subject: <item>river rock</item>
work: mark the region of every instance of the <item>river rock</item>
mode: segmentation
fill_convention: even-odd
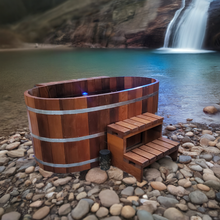
[[[175,126],[171,125],[170,125],[165,128],[169,131],[173,131],[177,129]]]
[[[208,202],[208,199],[206,195],[202,192],[198,190],[195,191],[190,193],[189,196],[190,199],[192,203],[200,205],[204,203]]]
[[[7,154],[9,157],[15,158],[20,157],[24,157],[24,154],[26,150],[22,149],[20,149],[16,150],[8,151]]]
[[[101,219],[104,220],[120,220],[122,219],[118,216],[110,216],[112,217],[108,217]]]
[[[193,165],[189,167],[191,168],[190,169],[194,170],[195,171],[201,172],[203,169],[201,166],[197,165]]]
[[[204,138],[208,139],[210,141],[214,141],[215,139],[216,138],[212,135],[209,134],[205,134],[201,136],[201,139]]]
[[[220,182],[218,181],[212,180],[208,180],[203,184],[208,186],[209,186],[209,187],[219,191],[220,189]]]
[[[112,165],[108,171],[107,171],[109,179],[119,180],[119,181],[123,179],[123,171],[116,167],[112,167]]]
[[[147,170],[146,168],[144,172],[145,178],[146,178],[148,182],[154,181],[159,177],[161,177],[161,175],[160,171],[154,168],[147,168]]]
[[[173,198],[166,197],[162,196],[159,196],[157,199],[157,200],[160,204],[166,208],[175,207],[175,205],[179,203],[179,201]]]
[[[121,191],[121,195],[128,196],[132,196],[134,191],[134,187],[130,186],[127,187]]]
[[[104,190],[99,193],[99,197],[101,204],[105,207],[110,207],[114,204],[119,204],[119,199],[118,195],[114,192],[116,191],[110,190],[106,189],[108,190]]]
[[[4,220],[19,220],[21,216],[21,214],[15,211],[14,212],[10,212],[6,214],[3,215],[1,219]]]
[[[208,106],[204,108],[203,107],[203,112],[207,114],[216,114],[218,111],[216,107],[214,106]]]
[[[0,157],[0,166],[5,165],[3,164],[8,163],[9,159],[10,158],[4,157]]]
[[[85,218],[82,220],[98,220],[98,218],[94,215],[90,215]],[[61,220],[63,220],[62,218]],[[68,219],[67,218],[67,220],[68,220]],[[71,218],[71,220],[72,220],[72,219]]]
[[[96,187],[88,191],[88,197],[89,197],[94,194],[96,194],[100,192],[100,188],[98,187]]]
[[[69,203],[63,205],[59,208],[58,212],[60,216],[62,216],[66,215],[71,212],[71,207]]]
[[[137,187],[134,192],[135,195],[137,196],[141,196],[145,194],[145,193],[141,188]]]
[[[162,191],[167,189],[166,185],[161,182],[152,182],[150,183],[153,189],[157,190]]]
[[[30,174],[30,173],[34,172],[35,167],[33,166],[29,166],[31,167],[26,168],[25,172],[26,174]]]
[[[41,200],[37,200],[39,201],[36,201],[30,204],[30,207],[33,208],[38,208],[45,202]]]
[[[128,178],[124,178],[122,181],[127,184],[130,185],[132,185],[136,183],[137,182],[136,178],[132,177],[126,177]]]
[[[128,205],[127,205],[123,207],[121,211],[121,214],[123,217],[128,219],[133,217],[134,216],[136,212],[134,208]]]
[[[64,177],[66,178],[61,178],[53,182],[54,187],[55,186],[64,185],[68,183],[72,178],[73,177]]]
[[[16,148],[20,145],[20,142],[16,142],[12,143],[6,146],[6,150],[12,150]]]
[[[185,220],[185,218],[183,214],[178,209],[174,208],[170,208],[166,209],[164,213],[164,217],[165,217],[170,220],[178,220],[176,219],[181,220]]]
[[[219,181],[220,183],[220,181],[214,174],[208,173],[204,173],[203,176],[204,181],[212,180],[217,181]]]
[[[178,166],[175,162],[174,163],[172,159],[168,157],[165,157],[161,159],[157,162],[161,165],[161,166],[167,168],[170,172],[171,173],[176,173],[177,169],[178,171]]]
[[[144,210],[138,210],[137,215],[139,220],[154,220],[154,219],[151,213],[148,212]]]
[[[86,176],[86,180],[87,182],[91,182],[99,184],[104,183],[106,181],[108,177],[105,171],[100,169],[101,168],[96,168],[98,167],[94,168],[90,170],[89,171]]]
[[[152,214],[156,211],[158,206],[159,206],[159,203],[156,201],[150,200],[146,200],[143,204],[143,205],[137,208],[140,210],[144,210]]]
[[[220,204],[220,192],[217,192],[216,195],[216,199]]]
[[[100,206],[99,203],[94,203],[92,207],[91,208],[91,212],[97,212]]]
[[[52,176],[53,174],[53,172],[46,171],[41,168],[39,168],[39,171],[41,175],[45,178],[48,178]]]
[[[1,206],[0,209],[0,220],[1,218],[4,213],[4,210]]]
[[[211,168],[211,169],[218,178],[220,179],[220,165],[216,165]]]
[[[153,214],[153,216],[154,220],[168,220],[168,219],[156,214]]]
[[[191,156],[180,155],[179,158],[179,163],[187,164],[191,162],[192,159]]]
[[[17,160],[16,165],[17,169],[18,167],[18,172],[20,172],[25,171],[28,167],[33,166],[35,167],[36,163],[34,159],[29,160],[25,160],[19,161],[21,159]]]
[[[9,151],[7,150],[1,150],[0,153],[0,157],[5,157],[6,155]]]
[[[90,208],[89,204],[88,202],[84,200],[80,200],[76,207],[72,210],[71,214],[73,218],[73,219],[77,219],[77,220],[82,218],[89,212]]]
[[[209,191],[211,189],[207,186],[202,184],[197,184],[197,188],[203,191]]]
[[[8,202],[10,198],[10,194],[7,194],[3,195],[0,199],[0,204],[4,204]]]
[[[77,201],[78,200],[82,200],[80,199],[86,198],[87,194],[86,192],[82,192],[80,193],[76,196]]]
[[[181,186],[176,187],[173,185],[169,185],[168,184],[167,189],[172,195],[175,195],[181,197],[184,195],[185,191],[185,189]]]
[[[208,147],[204,148],[204,151],[208,152],[206,153],[215,154],[220,154],[220,150],[218,148],[214,147]]]
[[[104,217],[108,215],[108,211],[109,212],[107,208],[103,207],[100,207],[98,211],[97,210],[96,215],[99,219]]]
[[[121,204],[114,204],[110,207],[110,211],[111,215],[116,216],[120,215],[123,205]]]
[[[191,186],[192,184],[189,180],[185,179],[181,179],[178,181],[178,185],[183,187],[186,188]]]
[[[51,209],[47,206],[45,206],[41,208],[34,213],[32,217],[33,219],[40,220],[44,218],[49,214],[50,210]]]
[[[194,175],[189,171],[184,169],[180,169],[180,171],[183,175],[185,178],[191,177]]]
[[[0,166],[0,173],[1,173],[5,170],[5,166]]]
[[[199,157],[206,160],[207,161],[208,161],[212,160],[213,156],[210,154],[203,154],[205,153],[201,154],[200,155]]]

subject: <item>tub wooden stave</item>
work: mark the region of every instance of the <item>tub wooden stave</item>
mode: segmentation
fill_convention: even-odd
[[[42,169],[59,173],[67,173],[85,170],[98,165],[97,161],[81,165],[82,162],[97,158],[100,150],[106,148],[106,135],[104,134],[107,125],[115,122],[120,121],[145,112],[155,113],[157,111],[159,83],[158,81],[150,78],[138,77],[103,77],[96,78],[66,81],[62,83],[50,84],[45,84],[31,90],[25,92],[25,101],[28,108],[29,125],[32,134],[35,157]],[[104,91],[105,92],[110,90],[115,91],[111,93],[101,93],[94,95],[80,96],[84,91],[91,93]],[[72,114],[61,114],[53,115],[47,114],[53,111],[61,111],[62,113],[70,110],[72,111],[77,110]],[[63,98],[66,96],[70,96],[70,94],[74,94],[79,97],[73,97]],[[44,113],[34,112],[35,109],[39,110],[43,110]],[[57,167],[55,166],[63,163],[63,167]],[[135,99],[138,100],[131,103],[128,102]],[[117,105],[124,102],[129,104]],[[81,136],[84,140],[78,140]],[[153,96],[142,99],[150,95]],[[73,139],[75,141],[65,141]],[[57,96],[62,98],[54,98]],[[98,134],[98,136],[90,136]],[[59,138],[59,142],[55,141]],[[75,164],[71,168],[71,164]],[[79,163],[81,164],[75,167]]]

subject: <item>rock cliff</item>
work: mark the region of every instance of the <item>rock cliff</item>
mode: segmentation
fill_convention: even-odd
[[[18,17],[17,22],[10,26],[13,31],[22,35],[24,41],[31,42],[59,44],[68,44],[75,47],[118,48],[157,48],[163,45],[166,29],[174,14],[181,4],[181,0],[91,0],[68,0],[58,5],[59,0],[51,0],[45,5],[40,1],[38,6],[32,2],[28,4],[28,0],[16,0],[18,4],[22,2],[19,7],[22,6],[21,13]],[[220,10],[220,1],[214,0],[211,4],[209,12],[210,15],[207,28],[207,33],[205,43],[205,47],[215,49],[220,47],[220,19],[218,15]],[[31,9],[33,14],[26,19],[22,19],[27,13],[27,8]],[[186,0],[187,4],[192,0]]]

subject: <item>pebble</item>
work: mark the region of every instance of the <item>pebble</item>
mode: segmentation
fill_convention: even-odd
[[[86,181],[91,182],[98,184],[104,183],[107,179],[108,178],[107,173],[103,170],[102,170],[99,168],[92,168],[94,169],[90,169],[88,173],[86,175]]]
[[[181,186],[176,187],[173,185],[168,185],[167,188],[168,192],[169,192],[174,195],[181,197],[185,194],[185,189]]]
[[[20,144],[20,142],[16,142],[12,143],[6,146],[6,150],[13,150],[19,146]]]
[[[100,207],[98,211],[97,210],[96,215],[98,218],[102,218],[107,216],[109,212],[107,208],[103,207]]]
[[[165,217],[170,220],[175,220],[180,219],[178,220],[183,220],[185,219],[183,214],[178,209],[174,208],[170,208],[166,209],[164,213],[164,217]]]
[[[33,166],[29,166],[31,167],[26,168],[25,172],[26,174],[30,174],[30,173],[34,172],[35,167]]]
[[[154,168],[147,168],[144,173],[145,173],[144,175],[148,182],[154,181],[159,177],[161,177],[161,174],[159,170]]]
[[[66,215],[71,212],[71,205],[68,203],[63,205],[59,208],[58,212],[60,216],[62,216]]]
[[[169,131],[175,131],[177,128],[174,126],[170,125],[165,128]]]
[[[142,188],[137,187],[134,192],[135,195],[137,196],[141,196],[145,194],[144,190],[140,189]]]
[[[127,219],[134,217],[134,216],[136,212],[134,208],[128,205],[127,205],[123,207],[121,211],[122,218],[123,217]]]
[[[105,207],[110,207],[114,204],[119,204],[119,198],[115,191],[111,190],[104,190],[99,193],[99,197],[101,204]]]
[[[217,192],[216,195],[216,199],[220,204],[220,192]]]
[[[123,205],[121,204],[113,204],[110,208],[110,214],[114,216],[116,216],[120,215]]]
[[[32,219],[40,220],[44,218],[49,214],[50,210],[51,209],[47,206],[45,206],[41,208],[34,213],[32,217],[34,218]]]
[[[61,178],[53,182],[54,186],[61,186],[66,184],[73,178],[71,177],[64,177],[66,178]]]
[[[176,173],[177,169],[178,171],[178,166],[175,162],[174,163],[172,159],[168,157],[165,157],[161,159],[157,162],[161,165],[161,166],[166,168],[172,173]]]
[[[134,191],[134,187],[130,186],[127,187],[121,191],[121,195],[130,196],[132,196]]]
[[[10,198],[10,194],[6,194],[0,198],[0,204],[4,204],[8,202]]]
[[[203,169],[201,166],[197,165],[194,165],[190,166],[190,170],[191,168],[192,170],[200,172],[204,170]]]
[[[179,163],[187,164],[191,162],[192,158],[191,156],[180,155],[179,158]]]
[[[197,188],[203,191],[209,191],[211,189],[207,186],[202,184],[197,184]]]
[[[88,202],[84,200],[80,200],[76,207],[72,210],[71,214],[73,219],[76,219],[77,220],[82,218],[85,217],[88,212],[89,212],[90,208],[90,207]]]
[[[33,208],[40,208],[38,207],[42,206],[43,203],[45,203],[41,200],[37,201],[36,201],[30,204],[30,207]]]
[[[152,214],[144,210],[138,210],[137,215],[139,220],[156,220],[152,215]]]
[[[189,196],[190,199],[192,203],[200,205],[201,204],[208,202],[208,199],[206,195],[202,192],[198,190],[195,191],[190,193]]]
[[[83,192],[79,193],[76,197],[77,200],[80,200],[87,197],[87,193],[86,192]]]
[[[157,200],[160,204],[166,208],[175,207],[175,205],[179,203],[180,202],[176,199],[162,196],[159,196],[157,199]]]
[[[100,206],[99,203],[94,203],[92,207],[91,208],[91,212],[97,212]]]
[[[123,171],[116,167],[111,166],[109,170],[107,171],[109,179],[112,179],[120,181],[123,179]]]
[[[128,177],[126,178],[125,178],[122,180],[125,184],[132,185],[136,183],[137,182],[136,178],[132,177]]]
[[[153,189],[157,190],[162,191],[167,189],[166,185],[160,182],[152,182],[150,183]]]
[[[3,215],[1,219],[4,220],[19,220],[21,216],[22,215],[18,212],[14,211],[15,212],[10,212],[6,214]]]

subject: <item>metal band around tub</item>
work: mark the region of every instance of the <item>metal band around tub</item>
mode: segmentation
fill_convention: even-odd
[[[37,162],[38,162],[43,165],[57,168],[68,168],[80,166],[95,162],[96,162],[100,159],[98,158],[96,158],[89,160],[77,163],[67,164],[56,164],[45,162],[37,158],[35,157],[37,156],[34,156]]]
[[[64,138],[66,139],[58,138],[60,139],[56,138],[47,138],[38,136],[31,133],[31,136],[39,140],[48,142],[61,143],[74,142],[90,139],[102,136],[106,135],[105,134],[105,132],[99,132],[101,133],[97,133],[92,135],[82,136],[83,137],[70,138]]]
[[[125,105],[126,105],[140,101],[141,101],[148,98],[152,97],[158,94],[158,91],[151,94],[134,99],[117,103],[106,105],[95,107],[81,109],[73,110],[44,110],[32,108],[28,106],[27,107],[28,110],[32,112],[39,113],[37,114],[52,115],[60,115],[77,114],[91,112],[96,111],[108,109],[118,107]]]

